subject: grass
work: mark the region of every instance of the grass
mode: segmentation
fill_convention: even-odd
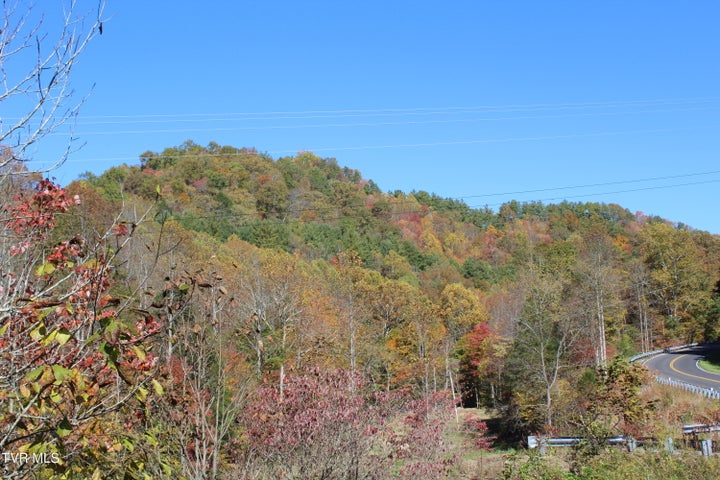
[[[720,374],[720,351],[716,351],[699,361],[699,365],[701,368],[709,372]]]

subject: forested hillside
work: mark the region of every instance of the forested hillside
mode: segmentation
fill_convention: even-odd
[[[387,193],[360,172],[309,153],[275,159],[251,149],[188,143],[140,155],[139,165],[114,167],[99,176],[87,174],[64,189],[38,178],[3,173],[2,250],[0,269],[0,360],[10,376],[2,377],[2,446],[60,454],[62,462],[4,467],[34,469],[44,474],[113,478],[441,478],[458,473],[457,459],[465,453],[495,445],[518,446],[525,435],[544,431],[569,435],[652,434],[651,404],[639,394],[645,373],[624,360],[633,354],[689,341],[717,340],[720,335],[720,237],[611,205],[595,203],[506,203],[497,212],[421,191]],[[453,412],[454,406],[494,408],[501,419],[491,435],[483,421]],[[461,430],[463,444],[452,449],[445,436]]]

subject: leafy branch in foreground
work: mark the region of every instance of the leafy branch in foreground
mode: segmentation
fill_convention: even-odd
[[[152,315],[134,310],[112,294],[114,261],[133,236],[134,227],[117,219],[103,235],[90,239],[77,236],[52,244],[50,238],[59,217],[82,200],[77,196],[71,198],[65,190],[48,180],[42,180],[15,193],[0,214],[0,327],[0,450],[36,454],[52,454],[50,465],[31,463],[5,463],[3,475],[9,477],[27,475],[28,470],[51,467],[60,472],[85,462],[99,452],[117,449],[117,431],[128,430],[143,420],[142,415],[123,416],[124,428],[109,428],[102,422],[132,401],[144,401],[150,391],[142,384],[149,383],[155,368],[157,358],[143,347],[144,341],[159,330],[159,324]]]

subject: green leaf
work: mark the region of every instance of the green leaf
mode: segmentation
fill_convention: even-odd
[[[37,327],[30,332],[30,336],[33,341],[39,341],[45,337],[46,333],[46,329],[44,324],[40,323]]]
[[[40,378],[43,372],[44,368],[44,366],[39,366],[26,375],[25,380],[29,382],[33,382]]]
[[[57,342],[59,345],[63,345],[68,342],[71,337],[71,335],[67,329],[63,328],[62,328],[57,331],[56,338]]]
[[[60,365],[53,365],[52,368],[53,374],[55,378],[55,384],[58,385],[62,383],[73,371]]]
[[[119,357],[119,353],[117,348],[111,344],[107,342],[103,342],[100,348],[101,352],[106,355],[108,359],[113,363],[111,364],[116,364]]]
[[[146,432],[145,437],[147,441],[151,446],[156,447],[158,446],[158,441],[156,436],[151,432]]]
[[[44,308],[40,310],[40,312],[37,317],[38,321],[43,321],[47,316],[55,310],[55,307],[47,307],[49,308]]]
[[[135,446],[129,439],[125,438],[121,440],[121,442],[125,449],[132,453],[135,449]]]
[[[56,430],[58,436],[63,437],[67,436],[68,435],[72,432],[72,426],[70,422],[69,422],[67,418],[64,418],[59,424]]]
[[[57,334],[57,330],[54,330],[44,338],[43,339],[41,343],[44,347],[50,344],[54,341]]]
[[[88,337],[86,341],[85,340],[86,345],[90,345],[91,344],[101,336],[102,335],[98,332],[97,332]]]
[[[0,336],[4,335],[7,330],[7,329],[9,326],[9,322],[7,323],[1,327],[0,328]]]
[[[45,263],[37,267],[35,271],[35,275],[39,277],[52,274],[56,269],[56,267],[52,264],[48,262]]]

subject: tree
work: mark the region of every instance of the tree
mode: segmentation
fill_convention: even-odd
[[[444,389],[451,391],[455,400],[456,390],[459,386],[456,380],[457,376],[454,371],[456,366],[451,364],[451,356],[460,338],[471,330],[473,326],[487,320],[488,316],[485,310],[480,303],[476,293],[458,283],[452,283],[445,286],[440,296],[439,313],[448,334],[445,340],[444,347],[445,369],[445,384]]]
[[[406,321],[408,308],[414,288],[406,282],[381,278],[376,283],[364,282],[359,285],[363,301],[369,306],[371,317],[366,328],[369,339],[367,347],[369,351],[367,355],[368,370],[375,383],[384,379],[385,389],[389,391],[393,380],[392,365],[395,359],[394,352],[386,347],[391,334]],[[367,276],[376,279],[381,276]]]
[[[609,363],[606,369],[597,376],[593,391],[587,393],[593,398],[588,404],[587,419],[581,420],[581,424],[588,432],[592,436],[599,432],[601,438],[594,439],[601,442],[608,436],[620,430],[625,435],[631,435],[637,437],[647,434],[648,421],[651,417],[655,406],[653,402],[644,400],[641,395],[642,386],[648,382],[648,371],[644,366],[636,364],[628,364],[627,361],[618,356]]]
[[[644,259],[650,270],[650,276],[653,282],[653,294],[659,307],[666,316],[666,323],[669,328],[671,336],[677,336],[691,340],[690,326],[687,321],[690,317],[693,309],[703,300],[708,297],[710,286],[702,268],[702,252],[697,248],[689,231],[677,230],[664,223],[653,223],[645,226],[643,247]]]
[[[632,259],[630,266],[630,277],[632,288],[628,295],[631,299],[632,310],[637,319],[639,328],[640,338],[641,352],[648,352],[654,350],[654,337],[652,317],[650,311],[650,299],[651,281],[647,266],[643,263],[641,259]]]
[[[2,3],[3,13],[0,30],[0,103],[5,113],[15,112],[8,124],[8,117],[3,117],[3,127],[0,131],[0,171],[28,157],[30,147],[49,134],[77,117],[82,101],[73,103],[74,92],[70,85],[71,73],[76,63],[92,39],[101,32],[104,0],[97,2],[97,11],[81,12],[79,1],[73,1],[51,6],[63,11],[51,12],[62,19],[60,25],[45,25],[45,14],[28,7],[27,1],[11,0]],[[69,153],[74,149],[70,133],[69,142],[65,154],[56,160],[51,170],[63,163]],[[6,175],[0,174],[0,181],[9,179]]]
[[[216,272],[198,272],[192,276],[179,278],[172,287],[184,292],[187,299],[183,304],[187,310],[176,323],[173,341],[178,345],[168,362],[164,365],[166,378],[164,401],[154,406],[151,411],[156,417],[155,423],[161,426],[173,452],[180,452],[181,469],[186,479],[200,480],[217,477],[226,460],[227,453],[224,447],[233,440],[236,421],[252,383],[251,367],[239,351],[231,334],[234,320],[229,312],[237,309],[237,304],[222,284],[222,276]]]
[[[254,256],[245,260],[245,266],[241,268],[238,291],[242,328],[242,336],[246,348],[253,352],[258,377],[270,370],[280,369],[282,375],[296,337],[296,331],[302,330],[303,312],[304,308],[302,294],[303,277],[295,258],[286,253],[269,250],[258,250]]]
[[[480,407],[480,395],[483,394],[483,401],[489,398],[494,406],[496,401],[497,380],[501,370],[501,363],[505,348],[497,334],[490,328],[488,322],[482,322],[475,325],[472,330],[463,336],[460,340],[457,348],[460,365],[459,371],[460,377],[460,387],[462,395],[463,405]],[[489,389],[489,394],[484,393]]]
[[[444,341],[447,337],[447,332],[444,326],[437,318],[437,307],[415,288],[409,292],[407,305],[403,307],[403,314],[404,321],[391,331],[386,342],[387,347],[394,361],[390,365],[390,372],[396,386],[406,386],[419,391],[426,396],[437,391],[443,387],[438,385],[438,366],[442,372],[443,367],[441,362],[444,358]]]
[[[588,322],[591,342],[594,348],[595,368],[604,369],[607,365],[608,342],[607,325],[614,317],[618,317],[620,302],[619,298],[620,284],[620,275],[615,266],[616,262],[616,255],[611,240],[601,228],[595,227],[583,240],[582,245],[576,268],[576,274],[579,278],[579,296],[583,306],[582,311],[588,312],[591,316]]]
[[[553,427],[553,405],[560,373],[565,366],[566,354],[574,342],[579,329],[571,321],[571,317],[563,306],[563,292],[564,286],[562,277],[552,272],[543,271],[536,266],[532,266],[526,281],[526,300],[518,325],[518,332],[513,351],[514,367],[515,374],[525,377],[521,381],[526,391],[528,384],[537,385],[542,394],[537,397],[542,403],[540,414],[546,428]],[[534,414],[529,414],[528,419],[535,423],[541,418],[532,418]]]
[[[159,331],[159,323],[150,313],[132,309],[132,303],[113,295],[113,274],[119,254],[131,240],[136,226],[117,218],[112,227],[99,237],[85,238],[78,235],[53,243],[49,242],[59,216],[81,200],[47,180],[39,180],[22,189],[2,209],[0,215],[0,399],[0,449],[58,456],[53,470],[78,473],[85,466],[123,449],[113,447],[144,419],[141,415],[125,417],[126,429],[107,422],[109,417],[138,400],[140,412],[149,393],[145,385],[151,384],[157,358],[142,346],[148,338]],[[45,469],[44,464],[20,464],[4,463],[5,478],[29,475],[28,471]]]

